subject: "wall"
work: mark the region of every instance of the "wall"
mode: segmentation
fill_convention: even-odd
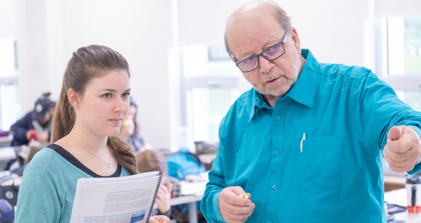
[[[27,111],[33,109],[33,102],[40,96],[42,92],[51,91],[53,100],[57,99],[61,89],[63,75],[67,62],[71,57],[72,53],[82,46],[96,44],[109,46],[124,55],[130,64],[132,93],[139,105],[138,116],[144,133],[155,148],[167,148],[171,146],[171,131],[174,127],[170,126],[170,88],[168,66],[168,57],[169,49],[172,43],[171,22],[171,1],[146,1],[128,0],[124,1],[98,0],[85,1],[81,0],[19,0],[20,29],[19,36],[19,58],[21,65],[21,79],[20,77],[22,110]]]
[[[317,1],[307,0],[291,1],[279,0],[275,0],[287,13],[292,19],[292,23],[297,29],[303,47],[310,49],[320,62],[335,63],[364,66],[365,64],[364,48],[369,46],[365,45],[364,41],[365,37],[365,25],[370,19],[369,10],[375,10],[369,8],[370,0],[321,0]],[[180,0],[180,28],[179,33],[181,45],[198,44],[224,44],[223,35],[225,28],[225,22],[229,15],[237,8],[248,1],[229,1],[217,0],[207,3],[208,2],[189,0]],[[202,7],[207,10],[197,10]]]
[[[15,0],[1,0],[0,3],[1,4],[0,11],[0,38],[17,38],[17,21],[16,8],[17,6]]]
[[[79,47],[94,44],[106,45],[122,53],[130,63],[131,73],[132,96],[136,99],[139,105],[138,115],[144,134],[155,148],[167,148],[177,146],[179,119],[179,94],[178,63],[175,58],[179,54],[177,46],[196,44],[220,45],[224,43],[223,37],[226,19],[236,9],[248,0],[215,0],[211,2],[192,0],[173,0],[151,1],[127,0],[123,1],[105,0],[16,0],[18,4],[18,29],[20,76],[22,111],[25,112],[32,109],[34,101],[45,91],[51,91],[55,100],[58,96],[62,82],[62,77],[65,67],[73,52]],[[372,20],[373,0],[327,0],[313,1],[309,0],[283,1],[276,0],[292,18],[293,25],[297,28],[303,48],[309,48],[320,62],[339,63],[350,65],[366,66],[373,68]],[[242,92],[251,87],[240,74],[238,82]]]

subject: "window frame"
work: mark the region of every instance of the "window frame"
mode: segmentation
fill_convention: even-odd
[[[11,85],[14,86],[19,86],[19,77],[15,76],[11,76],[13,77],[0,77],[0,87],[3,86]],[[2,106],[4,106],[0,100],[0,129],[3,130],[5,129],[3,125],[2,116]],[[0,98],[2,97],[1,92],[0,90]],[[10,126],[9,127],[10,129]]]
[[[389,71],[388,68],[389,64],[388,47],[388,31],[387,17],[380,18],[375,18],[375,35],[376,43],[375,47],[376,55],[376,72],[378,77],[384,81],[389,85],[396,91],[421,91],[421,75],[404,75],[406,74],[398,75],[389,75]]]

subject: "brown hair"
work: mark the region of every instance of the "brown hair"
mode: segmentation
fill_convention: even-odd
[[[137,165],[138,167],[138,172],[141,173],[155,171],[160,171],[163,176],[167,176],[168,174],[168,167],[166,162],[165,159],[162,154],[156,151],[152,150],[146,150],[136,154]]]
[[[126,60],[122,55],[108,47],[96,45],[91,45],[89,46],[79,48],[73,55],[68,64],[64,75],[62,87],[58,102],[55,108],[53,119],[52,130],[51,143],[53,143],[67,135],[68,135],[74,126],[76,115],[73,106],[71,105],[67,96],[67,92],[72,89],[82,96],[86,87],[90,80],[96,77],[103,75],[104,73],[99,71],[126,70],[130,78],[129,66]],[[117,136],[113,137],[109,137],[107,143],[118,163],[125,167],[129,172],[131,174],[137,174],[137,169],[136,162],[130,146]]]
[[[285,31],[289,31],[291,28],[291,19],[287,14],[278,4],[271,0],[256,0],[246,4],[239,9],[230,16],[227,21],[227,24],[231,22],[232,18],[232,17],[237,11],[250,4],[255,4],[258,2],[260,2],[264,4],[271,4],[273,9],[273,12],[271,12],[276,20],[284,30]],[[229,46],[228,42],[227,31],[225,31],[224,37],[226,49],[230,57],[233,57],[233,54]]]

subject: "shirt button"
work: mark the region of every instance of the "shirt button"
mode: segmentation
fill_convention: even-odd
[[[269,221],[269,223],[274,223],[271,221]]]
[[[278,188],[276,187],[278,186],[274,185],[273,184],[272,189],[276,190]]]
[[[278,156],[280,153],[279,151],[276,151],[275,154],[276,155]]]
[[[280,120],[280,116],[276,116],[275,118],[278,122]]]

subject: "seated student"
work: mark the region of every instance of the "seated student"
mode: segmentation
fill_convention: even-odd
[[[40,98],[36,101],[35,105],[34,110],[29,112],[21,119],[11,126],[10,130],[13,132],[13,139],[11,143],[11,146],[27,145],[32,138],[42,143],[45,143],[49,141],[51,136],[51,122],[55,103],[49,99],[50,93],[46,93]]]
[[[129,145],[131,145],[132,149],[135,154],[138,152],[148,149],[152,149],[150,144],[146,142],[145,138],[140,134],[140,126],[136,118],[137,114],[137,110],[138,106],[134,99],[130,98],[130,105],[128,113],[122,127],[120,134],[121,137],[126,140]]]
[[[110,48],[103,46],[92,45],[87,47],[83,47],[74,52],[68,64],[64,75],[62,88],[54,116],[51,140],[52,144],[38,152],[26,167],[23,176],[18,195],[17,209],[15,222],[22,223],[62,223],[70,221],[77,183],[78,179],[83,178],[119,177],[137,174],[136,161],[130,147],[118,137],[121,127],[129,106],[130,85],[129,78],[129,65],[123,56]],[[169,219],[164,216],[151,217],[149,222],[170,223]]]
[[[154,171],[160,171],[162,175],[161,184],[157,195],[156,202],[158,206],[157,212],[154,210],[153,214],[161,214],[171,217],[171,207],[169,203],[172,193],[173,197],[178,197],[180,193],[180,183],[177,179],[168,176],[168,168],[167,164],[163,155],[156,151],[152,150],[146,150],[135,154],[139,173],[149,172]]]

